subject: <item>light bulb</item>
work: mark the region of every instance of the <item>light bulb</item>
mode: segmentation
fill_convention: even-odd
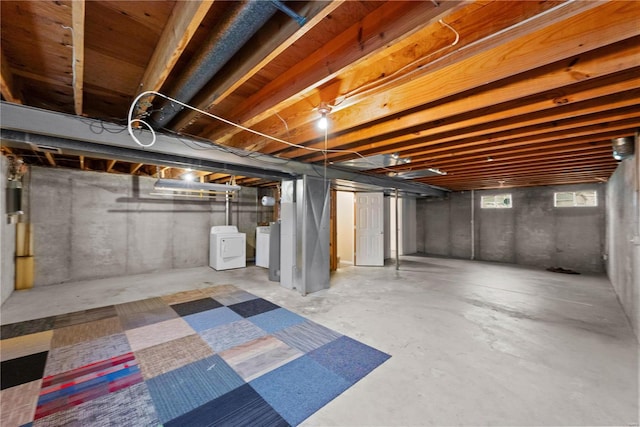
[[[318,128],[322,130],[326,130],[328,126],[328,120],[325,114],[324,113],[320,119],[319,119],[317,124]]]
[[[195,177],[194,174],[190,173],[189,173],[182,175],[183,180],[192,182],[195,181]]]

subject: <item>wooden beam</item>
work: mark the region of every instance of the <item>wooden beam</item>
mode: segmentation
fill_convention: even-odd
[[[85,11],[85,0],[73,0],[72,5],[73,51],[74,61],[72,65],[73,71],[73,81],[74,103],[74,107],[76,115],[83,115],[83,98],[84,76],[84,57]]]
[[[549,159],[561,158],[567,156],[589,156],[594,153],[611,152],[611,141],[597,141],[592,143],[585,143],[569,144],[547,148],[543,146],[538,146],[528,147],[523,150],[507,150],[503,153],[495,153],[489,156],[483,154],[466,156],[456,156],[445,160],[441,160],[436,163],[428,161],[411,165],[411,170],[417,170],[430,168],[436,168],[446,172],[460,168],[468,168],[485,166],[489,167],[506,163],[510,164],[543,161]]]
[[[613,128],[619,125],[623,128],[631,127],[635,123],[640,125],[640,112],[635,105],[617,110],[613,110],[602,113],[588,115],[584,117],[579,117],[550,122],[501,132],[487,133],[468,138],[438,140],[431,144],[402,152],[402,156],[411,156],[413,162],[423,156],[427,156],[440,148],[447,147],[458,149],[475,145],[489,143],[497,145],[514,141],[533,140],[538,140],[546,135],[553,135],[553,140],[559,141],[577,135],[576,132],[581,132],[588,129],[589,132],[598,132]]]
[[[79,162],[80,168],[81,170],[85,170],[85,156],[81,155],[79,157]]]
[[[216,78],[216,83],[212,86],[205,89],[206,94],[197,96],[192,102],[201,109],[207,110],[226,99],[242,85],[249,80],[291,46],[299,40],[330,14],[340,7],[344,0],[339,0],[330,2],[320,1],[309,2],[300,13],[309,19],[302,28],[293,20],[288,20],[283,27],[278,29],[277,33],[270,36],[268,42],[260,44],[251,52],[249,57],[243,59],[243,63],[235,67],[235,71],[220,79]],[[200,117],[198,114],[192,111],[178,117],[174,129],[182,131]]]
[[[55,159],[52,153],[48,152],[44,152],[45,156],[50,165],[55,167],[56,165],[57,167]]]
[[[557,108],[565,104],[552,93],[572,91],[571,85],[578,83],[575,76],[588,74],[590,79],[606,79],[613,74],[618,78],[625,78],[624,70],[634,74],[640,70],[640,38],[636,37],[596,51],[581,55],[581,61],[569,68],[564,63],[556,63],[525,73],[518,80],[505,83],[496,83],[466,96],[455,97],[448,102],[436,103],[432,106],[428,104],[419,111],[401,116],[331,138],[329,148],[334,149],[375,137],[374,141],[357,145],[364,155],[371,149],[379,150],[382,146],[393,145],[397,147],[408,148],[408,140],[415,138],[418,134],[423,137],[447,130],[454,133],[464,125],[476,123],[487,123],[495,120],[518,115],[521,112],[532,112]],[[638,80],[637,76],[619,82],[606,84],[605,94],[619,84],[621,90],[632,90]],[[282,153],[282,157],[293,158],[306,154],[310,162],[316,157],[300,149]],[[329,159],[354,157],[328,153]],[[399,129],[406,129],[406,134],[397,136],[389,133],[393,131],[397,134]],[[320,148],[321,142],[307,144],[311,147]],[[505,103],[510,103],[511,111],[503,111]],[[467,114],[454,120],[453,116]],[[274,144],[269,145],[274,148],[283,144]],[[602,94],[602,89],[591,90]],[[273,150],[264,150],[268,153]]]
[[[3,53],[0,49],[0,91],[3,98],[9,102],[20,104],[22,104],[22,100],[19,96],[18,92],[14,85],[13,74],[9,64]]]
[[[630,128],[620,131],[616,130],[592,135],[583,136],[561,140],[553,140],[545,142],[532,144],[518,143],[515,145],[510,144],[506,146],[502,145],[482,146],[480,150],[474,150],[472,147],[472,152],[463,149],[450,152],[435,154],[431,155],[423,161],[419,161],[413,166],[416,170],[432,167],[440,168],[446,172],[450,164],[454,164],[462,159],[467,159],[473,157],[486,159],[489,157],[498,159],[499,158],[526,153],[534,153],[540,151],[548,152],[555,149],[572,149],[575,147],[583,147],[586,145],[599,146],[603,144],[610,146],[610,142],[612,138],[632,135],[634,130]]]
[[[437,70],[427,67],[396,82],[396,86],[388,90],[355,95],[359,100],[355,109],[345,109],[331,114],[335,132],[390,115],[397,111],[404,111],[440,99],[520,74],[524,70],[531,70],[569,58],[573,59],[590,51],[605,47],[640,35],[640,28],[637,24],[637,17],[640,12],[640,2],[575,2],[546,15],[541,19],[534,19],[461,53],[450,57],[445,66],[437,64]],[[573,73],[574,82],[588,78],[589,74]],[[528,81],[534,87],[538,82]],[[601,19],[604,15],[610,19]]]
[[[563,139],[552,132],[532,138],[521,138],[502,143],[491,143],[493,142],[461,144],[457,146],[449,146],[437,147],[424,154],[424,159],[418,162],[416,168],[424,169],[420,164],[424,162],[423,166],[434,167],[439,160],[448,160],[458,156],[478,155],[491,156],[507,153],[522,147],[529,147],[533,149],[561,147],[570,144],[589,143],[595,141],[600,141],[631,134],[638,125],[637,120],[628,120],[613,124],[605,129],[599,129],[598,126],[586,127],[566,135]]]
[[[143,163],[134,163],[130,165],[130,169],[129,172],[131,174],[135,174],[143,165]]]
[[[116,163],[118,161],[116,160],[109,160],[107,163],[106,172],[111,172],[111,171]]]
[[[298,101],[302,95],[312,92],[368,56],[382,55],[386,58],[390,51],[397,50],[404,46],[402,39],[409,35],[418,33],[426,27],[455,8],[460,8],[469,2],[446,2],[437,7],[431,2],[391,2],[385,3],[328,43],[282,74],[227,114],[231,117],[236,117],[245,127],[252,127],[284,107]],[[228,143],[231,136],[239,133],[238,129],[224,129],[224,133],[219,133],[215,125],[204,132],[219,143]],[[314,106],[318,105],[321,99],[316,99],[307,104]],[[448,34],[453,41],[456,36]],[[338,94],[333,94],[332,101]]]
[[[177,1],[166,24],[139,85],[139,92],[150,91],[158,91],[164,83],[213,3],[213,0],[205,0],[201,1]],[[141,106],[139,113],[146,111],[147,107]]]
[[[534,19],[476,45],[471,49],[458,51],[431,67],[425,67],[382,88],[357,95],[344,102],[331,112],[332,130],[337,135],[357,126],[364,126],[373,121],[393,117],[403,112],[432,102],[436,104],[443,99],[453,99],[456,95],[511,78],[525,71],[566,60],[565,68],[575,58],[594,50],[637,36],[640,32],[635,20],[640,8],[638,2],[576,2],[547,14],[541,19]],[[305,143],[318,138],[317,130],[309,125],[298,130],[292,142]],[[565,79],[563,86],[591,78],[590,69],[575,73],[566,73],[572,80]],[[536,93],[536,89],[543,81],[532,81],[533,76],[527,82],[529,89],[525,96]],[[230,144],[237,146],[244,146],[239,142],[252,139],[244,137]],[[613,20],[604,20],[600,18],[612,13],[617,17]],[[501,93],[503,102],[508,100],[509,89]],[[317,116],[306,114],[307,123]],[[573,12],[573,16],[566,18],[568,10]],[[547,75],[552,81],[555,76]],[[296,128],[289,122],[290,129]],[[627,63],[634,58],[626,58]],[[595,32],[599,37],[592,37]]]

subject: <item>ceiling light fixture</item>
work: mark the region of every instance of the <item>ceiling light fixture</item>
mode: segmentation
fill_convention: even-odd
[[[185,181],[191,182],[195,181],[195,175],[191,173],[187,173],[187,174],[182,175],[182,179]]]
[[[326,130],[328,127],[328,122],[327,115],[331,112],[331,108],[327,103],[323,102],[322,101],[318,107],[318,111],[321,115],[320,119],[318,121],[317,126],[322,130]]]

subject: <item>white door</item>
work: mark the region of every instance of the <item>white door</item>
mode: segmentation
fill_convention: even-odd
[[[355,264],[361,266],[384,266],[384,232],[383,209],[383,193],[356,193],[355,209],[356,213],[355,227],[356,231],[356,245]]]

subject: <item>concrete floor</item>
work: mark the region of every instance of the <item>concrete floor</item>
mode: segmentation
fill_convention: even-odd
[[[258,267],[219,272],[203,268],[57,285],[14,293],[2,307],[1,320],[3,324],[219,284],[233,284],[392,355],[391,359],[304,422],[306,426],[386,425],[638,425],[638,344],[608,280],[603,276],[567,275],[509,265],[412,256],[403,257],[400,272],[393,267],[346,267],[331,275],[331,289],[303,297],[268,280],[267,271]]]

